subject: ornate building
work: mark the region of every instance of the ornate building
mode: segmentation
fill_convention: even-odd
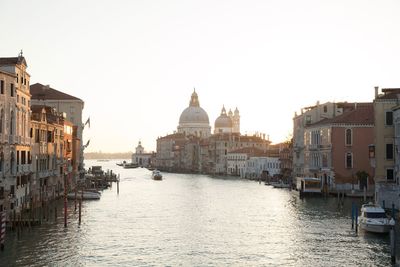
[[[230,110],[228,114],[223,106],[220,116],[215,121],[215,129],[212,136],[207,113],[200,107],[197,93],[194,90],[189,105],[181,114],[177,133],[157,138],[157,144],[156,167],[162,170],[181,172],[220,174],[227,174],[227,154],[232,150],[247,147],[255,147],[266,151],[270,142],[260,135],[255,136],[240,135],[240,117],[237,107],[234,113]]]
[[[193,135],[202,138],[206,138],[210,136],[211,132],[211,128],[209,122],[209,118],[207,114],[204,109],[200,107],[198,96],[195,89],[191,96],[191,99],[189,105],[182,113],[179,120],[179,124],[177,128],[178,132],[183,134],[186,136]]]

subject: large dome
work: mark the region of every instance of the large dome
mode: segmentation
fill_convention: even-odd
[[[194,106],[188,106],[182,113],[179,120],[179,124],[194,123],[204,123],[208,125],[209,123],[209,119],[207,114],[203,108]]]
[[[191,99],[189,103],[189,107],[188,107],[182,112],[179,120],[178,131],[179,133],[183,133],[185,135],[191,135],[198,136],[204,138],[209,136],[211,132],[211,128],[209,124],[209,118],[205,110],[202,108],[200,106],[197,93],[194,91],[192,94]]]

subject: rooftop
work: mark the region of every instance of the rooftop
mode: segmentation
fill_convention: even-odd
[[[39,83],[36,83],[30,86],[30,92],[32,96],[32,99],[43,100],[78,100],[83,102],[81,99],[59,91],[53,88],[44,85]]]

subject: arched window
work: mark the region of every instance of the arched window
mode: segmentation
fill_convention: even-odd
[[[346,129],[345,134],[345,144],[348,146],[352,145],[352,129]]]

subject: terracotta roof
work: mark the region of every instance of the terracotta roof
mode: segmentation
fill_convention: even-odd
[[[24,57],[3,57],[5,58],[0,58],[0,65],[12,65],[23,64],[27,66],[27,65],[26,61]]]
[[[347,111],[345,111],[342,115],[329,119],[325,119],[321,121],[314,124],[312,124],[308,127],[312,127],[317,125],[332,124],[374,124],[374,112],[373,103],[364,103],[361,105],[354,106],[354,109]]]
[[[47,87],[45,85],[38,83],[36,83],[30,86],[30,92],[32,96],[31,98],[33,99],[42,100],[78,100],[83,102],[82,100],[78,98],[59,91],[50,87],[45,88]]]

